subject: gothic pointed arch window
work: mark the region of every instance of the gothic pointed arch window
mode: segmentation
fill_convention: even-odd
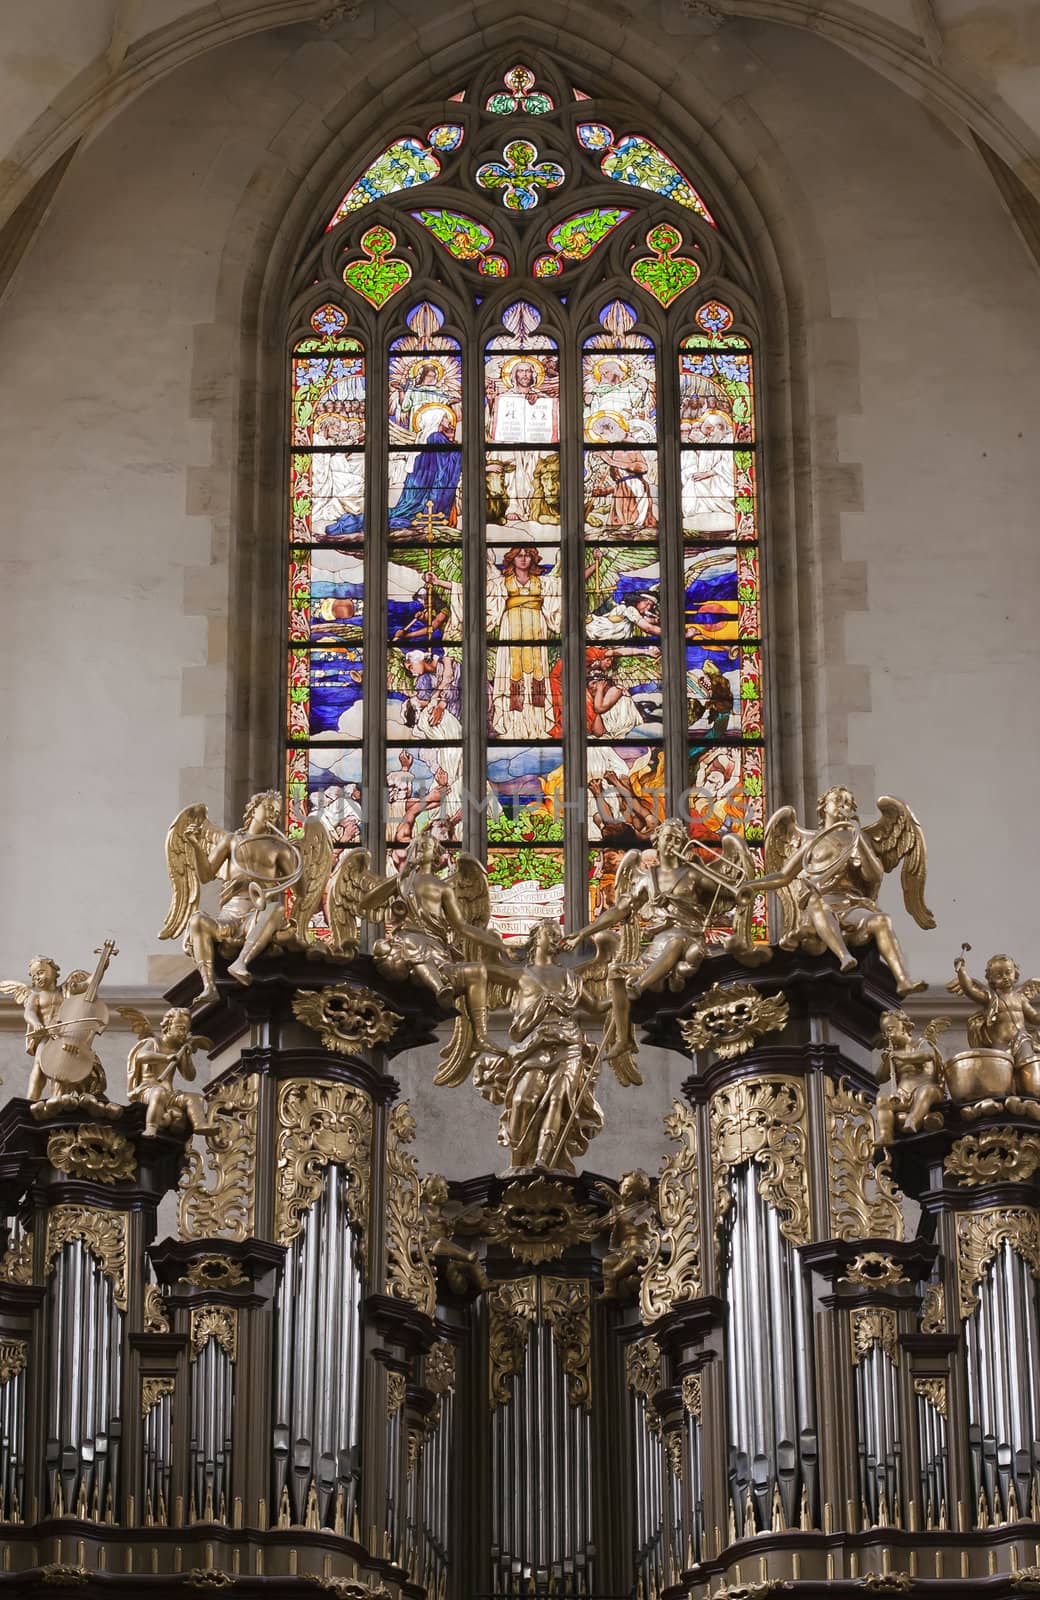
[[[287,783],[290,830],[321,812],[339,849],[362,844],[395,867],[420,832],[487,862],[495,926],[516,938],[543,916],[577,927],[611,903],[627,851],[649,849],[664,817],[683,816],[693,849],[708,858],[760,850],[766,776],[753,358],[757,327],[750,272],[689,153],[657,141],[643,113],[574,87],[548,61],[503,60],[442,103],[420,107],[347,175],[299,269],[289,342],[291,377]]]

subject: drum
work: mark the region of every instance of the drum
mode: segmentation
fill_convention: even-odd
[[[1002,1099],[1012,1092],[1014,1081],[1014,1064],[1012,1056],[1006,1052],[989,1048],[978,1047],[955,1055],[945,1062],[945,1076],[950,1098],[958,1104],[971,1104],[984,1099]]]
[[[1018,1093],[1027,1098],[1040,1099],[1040,1057],[1031,1057],[1018,1063],[1015,1068],[1015,1085]]]

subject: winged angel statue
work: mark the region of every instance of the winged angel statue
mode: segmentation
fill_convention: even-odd
[[[738,898],[764,891],[776,891],[782,912],[781,948],[803,948],[817,954],[830,949],[845,972],[857,966],[848,946],[860,947],[873,940],[894,975],[900,997],[928,986],[912,982],[890,918],[878,908],[877,896],[885,875],[902,863],[901,882],[906,908],[920,927],[931,930],[936,922],[925,902],[926,846],[919,822],[904,802],[888,796],[878,799],[879,819],[868,826],[861,824],[854,795],[845,787],[832,787],[818,801],[819,828],[815,831],[799,828],[792,807],[781,808],[769,819],[764,838],[766,875],[738,890]]]
[[[234,831],[218,828],[209,818],[205,804],[187,806],[170,825],[166,842],[166,860],[173,893],[168,915],[158,937],[168,939],[184,934],[184,946],[204,981],[200,1003],[217,999],[214,977],[214,952],[237,957],[227,969],[243,986],[252,982],[251,962],[268,947],[304,947],[306,929],[325,892],[334,851],[327,829],[319,817],[307,818],[300,841],[290,840],[278,826],[283,813],[283,799],[277,790],[255,794],[245,807],[242,826]],[[219,877],[223,883],[216,912],[200,910],[201,886]],[[286,893],[293,890],[291,909],[286,911]]]

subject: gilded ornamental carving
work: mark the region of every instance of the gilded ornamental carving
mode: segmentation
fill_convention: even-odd
[[[0,1338],[0,1387],[4,1386],[26,1368],[28,1345],[27,1340],[14,1337]]]
[[[700,1225],[697,1168],[697,1113],[677,1100],[664,1120],[665,1130],[681,1148],[663,1160],[658,1184],[657,1203],[658,1225],[650,1230],[647,1242],[647,1258],[640,1285],[640,1304],[643,1321],[652,1323],[680,1302],[696,1299],[702,1293]]]
[[[91,1180],[107,1185],[134,1178],[137,1171],[137,1160],[133,1146],[113,1127],[95,1124],[83,1124],[78,1129],[52,1133],[47,1142],[47,1158],[55,1169],[75,1178]]]
[[[220,1081],[207,1091],[206,1099],[211,1130],[207,1137],[205,1160],[195,1148],[189,1154],[189,1166],[181,1185],[179,1208],[180,1234],[185,1239],[224,1237],[242,1241],[253,1232],[255,1224],[256,1141],[259,1075],[252,1074]]]
[[[588,1411],[592,1408],[590,1287],[585,1280],[546,1277],[541,1280],[543,1315],[550,1328],[567,1380],[567,1391],[570,1404]]]
[[[367,1228],[373,1131],[372,1101],[365,1092],[351,1085],[296,1078],[285,1080],[279,1087],[277,1107],[275,1230],[278,1243],[287,1244],[300,1232],[305,1214],[321,1194],[324,1169],[330,1162],[342,1165],[348,1176],[346,1203],[353,1223],[363,1234]]]
[[[386,1202],[387,1292],[391,1295],[409,1301],[428,1316],[433,1316],[436,1309],[436,1282],[429,1233],[422,1202],[422,1186],[414,1156],[404,1147],[415,1139],[416,1125],[409,1106],[404,1102],[393,1108],[389,1116],[386,1155]]]
[[[865,1095],[846,1084],[826,1080],[827,1147],[830,1178],[828,1197],[832,1237],[849,1240],[868,1237],[904,1240],[905,1234],[904,1218],[887,1155],[875,1163],[874,1127],[870,1103]]]
[[[511,1380],[523,1367],[530,1330],[538,1315],[537,1280],[532,1277],[504,1281],[488,1295],[489,1329],[489,1388],[491,1409],[509,1404],[512,1396]]]
[[[306,1026],[319,1034],[323,1045],[327,1050],[346,1055],[373,1048],[390,1041],[399,1026],[402,1017],[387,1008],[379,996],[365,988],[341,985],[320,990],[302,990],[293,995],[293,1013]]]
[[[232,1363],[237,1360],[238,1346],[238,1310],[222,1307],[204,1306],[192,1309],[190,1325],[190,1341],[192,1360],[196,1359],[213,1338],[223,1349]]]
[[[987,1269],[1005,1241],[1026,1261],[1035,1277],[1040,1277],[1040,1220],[1035,1212],[1026,1208],[1010,1207],[959,1214],[957,1221],[959,1307],[962,1320],[971,1315],[978,1303],[978,1287]]]
[[[766,996],[749,984],[716,984],[697,1003],[690,1017],[680,1022],[679,1027],[684,1041],[692,1049],[713,1051],[721,1060],[733,1059],[746,1053],[758,1039],[767,1033],[781,1030],[787,1022],[789,1011],[788,1002],[782,993]]]
[[[173,1396],[175,1389],[175,1379],[171,1376],[142,1377],[141,1388],[141,1416],[146,1418],[164,1396]]]
[[[80,1239],[98,1260],[112,1284],[114,1304],[122,1311],[127,1310],[127,1219],[123,1213],[100,1211],[80,1206],[56,1206],[49,1212],[44,1260],[44,1271],[48,1274],[54,1261],[66,1244]]]
[[[977,1187],[990,1182],[1026,1182],[1032,1179],[1040,1166],[1040,1133],[1025,1132],[1011,1128],[998,1128],[962,1137],[954,1144],[944,1162],[944,1172],[966,1187]]]
[[[899,1364],[898,1333],[896,1315],[892,1309],[859,1308],[852,1311],[850,1318],[850,1327],[853,1365],[858,1365],[875,1346],[879,1346],[894,1366]]]
[[[758,1192],[780,1214],[780,1231],[794,1244],[806,1244],[810,1236],[810,1208],[804,1088],[799,1080],[787,1076],[746,1079],[716,1092],[710,1103],[711,1160],[715,1209],[716,1249],[719,1243],[721,1226],[732,1202],[728,1187],[729,1175],[749,1159],[762,1168]]]

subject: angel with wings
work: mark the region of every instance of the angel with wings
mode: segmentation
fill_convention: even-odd
[[[145,1136],[153,1137],[169,1128],[180,1127],[186,1120],[193,1133],[207,1134],[214,1129],[208,1121],[205,1101],[202,1094],[177,1090],[173,1084],[178,1071],[190,1081],[196,1077],[194,1052],[213,1048],[210,1039],[191,1033],[191,1012],[185,1008],[173,1007],[164,1014],[157,1034],[145,1014],[136,1008],[118,1007],[119,1014],[135,1033],[139,1042],[131,1048],[127,1063],[128,1100],[142,1103],[146,1106]]]
[[[882,1053],[877,1078],[879,1084],[892,1083],[889,1094],[878,1098],[874,1110],[878,1143],[890,1144],[898,1132],[910,1134],[941,1128],[943,1119],[937,1109],[943,1100],[945,1089],[944,1062],[938,1046],[938,1035],[951,1026],[949,1018],[934,1018],[918,1036],[911,1019],[901,1010],[891,1010],[881,1016],[881,1034],[877,1044]]]
[[[964,994],[984,1008],[967,1018],[966,1029],[969,1046],[1000,1050],[1011,1055],[1017,1067],[1040,1058],[1040,1009],[1033,1002],[1040,993],[1040,982],[1033,980],[1019,984],[1020,972],[1017,963],[1004,953],[990,957],[985,969],[985,983],[972,978],[967,972],[963,954],[954,961],[955,977],[947,986],[950,992]]]
[[[596,939],[611,928],[618,928],[618,946],[610,961],[611,976],[622,979],[625,992],[631,1000],[665,986],[677,991],[694,975],[709,952],[709,930],[729,925],[721,947],[751,966],[769,958],[769,951],[753,944],[751,929],[753,899],[737,894],[752,878],[752,858],[742,838],[728,834],[717,853],[693,845],[681,820],[671,817],[656,827],[653,852],[627,851],[615,875],[615,902],[568,941],[575,944],[587,936]]]
[[[906,908],[921,928],[934,929],[935,921],[925,902],[926,844],[918,821],[902,800],[882,796],[878,801],[879,819],[868,826],[861,825],[854,795],[840,786],[829,789],[818,802],[819,828],[815,831],[799,828],[792,807],[780,808],[767,823],[764,840],[766,875],[738,890],[740,898],[768,890],[778,894],[782,913],[781,947],[789,950],[804,948],[815,954],[832,951],[844,972],[857,966],[848,946],[863,946],[873,940],[893,974],[900,998],[927,987],[926,982],[912,982],[890,918],[878,908],[877,896],[886,873],[902,863],[901,882]]]
[[[254,795],[246,805],[241,828],[233,831],[217,828],[209,819],[205,805],[187,806],[172,823],[166,839],[166,858],[173,894],[167,917],[158,937],[165,939],[184,935],[184,946],[204,981],[200,1004],[217,999],[214,972],[214,951],[237,956],[227,970],[243,986],[252,983],[251,964],[268,947],[303,947],[309,922],[322,900],[334,855],[328,831],[319,817],[307,818],[300,841],[290,840],[278,826],[283,814],[283,797],[275,790]],[[216,913],[199,910],[202,885],[219,877],[223,883]],[[291,913],[286,913],[286,891],[295,890]]]
[[[9,998],[22,1007],[26,1030],[25,1048],[33,1063],[26,1097],[33,1103],[43,1099],[48,1079],[36,1057],[40,1044],[56,1035],[60,1037],[59,1015],[64,1000],[72,995],[81,993],[90,975],[79,969],[69,974],[64,983],[59,983],[60,968],[53,958],[38,955],[31,960],[28,971],[28,984],[13,980],[0,982],[0,995]],[[83,1086],[86,1092],[96,1094],[104,1091],[105,1079],[99,1065],[93,1081],[89,1081]]]

